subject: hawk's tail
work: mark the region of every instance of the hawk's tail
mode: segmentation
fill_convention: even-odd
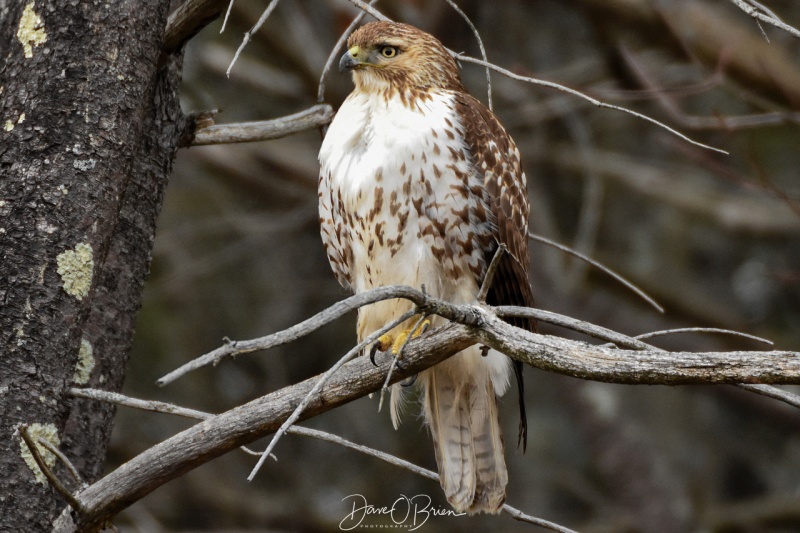
[[[490,373],[476,348],[472,348],[422,373],[424,392],[425,416],[431,430],[441,484],[448,500],[455,510],[472,514],[477,512],[498,513],[505,500],[508,476],[504,458],[504,451],[494,387]]]

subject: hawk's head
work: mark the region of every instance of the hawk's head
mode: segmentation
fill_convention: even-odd
[[[357,89],[365,91],[380,91],[390,89],[423,90],[433,88],[449,89],[463,91],[463,86],[460,79],[456,62],[441,42],[429,34],[407,24],[391,22],[374,22],[362,26],[351,35],[347,42],[348,50],[342,57],[340,63],[340,71],[352,70]]]

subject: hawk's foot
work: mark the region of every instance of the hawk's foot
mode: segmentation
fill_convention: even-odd
[[[399,355],[403,347],[408,341],[421,335],[430,327],[430,319],[425,319],[422,321],[414,324],[396,334],[387,333],[380,336],[370,349],[370,357],[374,365],[375,363],[374,357],[377,351],[388,352],[394,355]]]

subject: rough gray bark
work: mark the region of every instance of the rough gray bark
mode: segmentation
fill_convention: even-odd
[[[114,410],[70,399],[65,392],[76,380],[114,390],[121,386],[141,289],[149,264],[155,222],[183,123],[176,95],[179,57],[158,64],[169,5],[167,0],[153,0],[106,3],[57,1],[47,3],[19,2],[0,6],[0,252],[0,330],[3,340],[0,380],[0,514],[3,531],[49,531],[64,502],[46,483],[40,483],[24,460],[16,429],[19,424],[43,424],[36,428],[51,428],[66,453],[87,481],[100,475]],[[54,472],[69,484],[70,480],[58,464]]]

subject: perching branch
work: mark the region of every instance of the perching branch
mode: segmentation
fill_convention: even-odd
[[[223,358],[270,348],[292,342],[314,331],[351,311],[372,303],[395,298],[404,298],[433,314],[450,317],[458,314],[464,306],[458,306],[429,297],[422,292],[407,286],[390,286],[378,288],[352,296],[333,305],[310,318],[285,330],[260,338],[243,341],[228,341],[222,346],[182,366],[159,379],[156,383],[161,386],[168,384],[194,370],[210,364],[217,365]],[[463,311],[471,316],[461,316],[454,321],[464,324],[478,324],[479,318],[476,311],[471,308]]]
[[[233,449],[275,432],[313,388],[321,377],[317,376],[267,395],[202,422],[150,448],[76,495],[77,499],[85,510],[75,521],[67,509],[58,520],[53,531],[62,533],[92,530],[125,508],[167,482]],[[382,386],[387,368],[386,362],[376,367],[365,357],[360,357],[343,366],[340,372],[333,376],[303,412],[300,419],[307,419],[379,390]],[[475,342],[464,325],[450,325],[439,331],[437,335],[426,335],[409,343],[405,352],[403,369],[397,368],[395,382],[409,377],[468,347]]]
[[[404,366],[396,368],[392,383],[408,378],[466,348],[478,343],[505,353],[515,359],[539,368],[586,379],[629,384],[748,383],[800,383],[800,353],[781,351],[759,352],[753,351],[693,353],[659,350],[617,333],[619,343],[638,343],[635,350],[611,348],[524,331],[504,322],[490,307],[446,303],[409,287],[384,287],[352,297],[285,331],[261,339],[227,344],[205,362],[214,361],[227,354],[251,351],[301,337],[355,308],[388,298],[404,298],[416,306],[415,312],[441,315],[450,320],[450,324],[410,341],[404,350]],[[324,377],[318,376],[285,388],[209,419],[151,448],[76,495],[76,503],[84,510],[74,523],[69,512],[62,514],[55,531],[72,532],[96,526],[166,482],[230,450],[276,431],[297,410],[298,420],[307,419],[379,390],[383,387],[388,364],[384,359],[377,368],[364,356],[343,365],[315,395],[310,395]],[[505,314],[539,310],[497,308]],[[302,413],[297,408],[303,403],[307,404]]]

